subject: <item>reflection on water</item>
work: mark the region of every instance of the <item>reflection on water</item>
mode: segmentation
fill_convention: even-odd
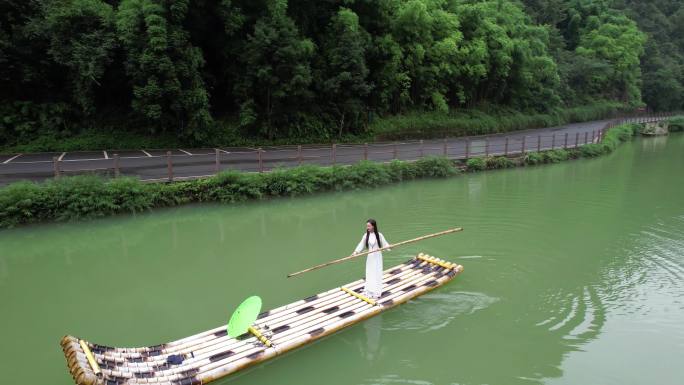
[[[361,352],[368,362],[372,362],[377,358],[379,351],[381,339],[382,325],[382,315],[378,315],[364,322],[363,326],[366,336],[366,342],[365,349],[361,348]]]
[[[434,383],[427,381],[415,379],[411,379],[403,378],[397,375],[390,374],[377,378],[368,379],[359,385],[383,384],[399,384],[422,385],[431,385]]]
[[[654,136],[652,137],[643,137],[640,141],[641,149],[645,151],[652,152],[662,150],[667,144],[669,136]]]
[[[402,315],[385,322],[383,330],[391,331],[395,330],[416,331],[423,333],[434,331],[447,327],[457,316],[472,314],[477,311],[486,308],[499,300],[482,293],[454,291],[442,291],[429,293],[411,301],[411,306],[403,306],[395,310]]]

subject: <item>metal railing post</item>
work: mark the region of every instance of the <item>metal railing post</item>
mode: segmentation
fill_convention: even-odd
[[[166,153],[167,161],[167,167],[168,181],[171,182],[173,181],[173,168],[171,151],[167,151]]]
[[[423,158],[424,156],[424,141],[422,138],[420,141],[420,158]]]
[[[368,160],[368,143],[364,143],[364,160]]]
[[[538,135],[537,148],[537,152],[540,152],[541,150],[541,135]]]
[[[526,152],[526,136],[523,136],[522,140],[521,153],[522,154],[524,155]]]
[[[332,164],[333,166],[336,165],[336,145],[334,142],[332,145],[331,152]]]
[[[298,145],[298,153],[297,157],[298,161],[298,165],[301,166],[302,164],[302,146],[300,145]]]
[[[220,171],[220,151],[217,149],[215,149],[215,172],[217,175]]]
[[[114,166],[115,178],[118,178],[120,175],[120,158],[118,154],[114,154]]]
[[[507,136],[505,139],[505,156],[509,155],[508,154],[509,143],[509,139]]]
[[[466,138],[466,142],[465,157],[466,160],[469,159],[470,151],[470,139],[468,138]]]
[[[262,173],[263,171],[263,163],[262,152],[262,148],[258,148],[257,151],[258,159],[259,173]]]
[[[568,133],[566,132],[564,136],[564,148],[567,149],[568,145]]]
[[[60,162],[58,157],[54,156],[53,159],[54,177],[55,179],[59,179],[61,175]]]

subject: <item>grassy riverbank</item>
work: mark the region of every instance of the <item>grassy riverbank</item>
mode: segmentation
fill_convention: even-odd
[[[31,223],[88,219],[124,213],[134,213],[161,207],[166,207],[198,202],[219,202],[226,203],[303,195],[329,191],[340,191],[367,188],[421,178],[442,178],[456,175],[463,171],[478,171],[557,162],[584,157],[595,157],[612,152],[621,143],[633,137],[639,128],[638,124],[626,124],[614,128],[607,132],[602,143],[585,145],[575,149],[561,149],[532,153],[516,158],[497,157],[473,158],[464,163],[439,157],[428,158],[413,162],[395,161],[383,164],[366,161],[350,166],[321,167],[317,166],[305,166],[260,174],[230,171],[204,179],[166,184],[147,184],[128,178],[108,180],[92,176],[78,176],[46,181],[42,183],[20,182],[0,189],[0,228],[8,228]],[[684,128],[684,120],[680,118],[674,122]]]
[[[372,135],[378,140],[421,139],[480,135],[556,126],[570,123],[591,121],[612,117],[624,110],[625,106],[615,102],[602,101],[590,105],[560,109],[550,113],[525,113],[508,109],[496,109],[488,111],[474,109],[448,112],[431,112],[411,113],[387,117],[376,121],[371,126]]]

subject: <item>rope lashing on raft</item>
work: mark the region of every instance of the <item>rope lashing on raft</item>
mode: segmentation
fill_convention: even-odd
[[[372,305],[377,305],[376,301],[358,293],[351,290],[345,287],[340,287],[341,290],[344,291],[349,294]]]
[[[262,343],[268,347],[272,347],[272,342],[261,333],[256,327],[252,326],[248,327],[248,331],[258,338]]]

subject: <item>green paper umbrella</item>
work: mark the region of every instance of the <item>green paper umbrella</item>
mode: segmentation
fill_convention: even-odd
[[[242,302],[234,312],[229,321],[227,327],[228,336],[235,338],[247,332],[249,327],[255,322],[260,312],[262,304],[261,298],[257,296],[251,296]]]

